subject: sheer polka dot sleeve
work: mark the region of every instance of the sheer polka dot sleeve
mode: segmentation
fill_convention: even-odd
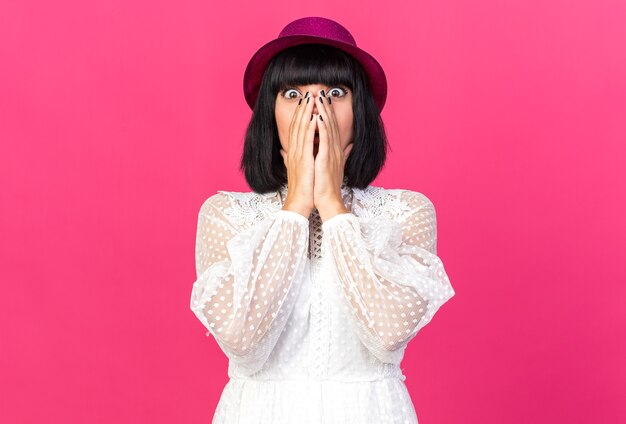
[[[398,221],[380,217],[358,217],[350,213],[339,214],[323,223],[325,249],[329,252],[344,299],[349,306],[351,318],[357,333],[364,344],[377,358],[384,362],[399,364],[402,359],[406,345],[431,319],[440,306],[455,295],[442,262],[436,254],[436,216],[433,204],[426,196],[418,192],[404,190],[401,198],[410,206],[410,212]]]
[[[206,200],[199,211],[196,241],[196,263],[197,279],[193,285],[190,307],[193,312],[208,330],[207,335],[213,335],[223,351],[243,372],[252,373],[260,369],[273,349],[293,307],[303,279],[306,275],[309,223],[306,217],[291,211],[279,210],[271,217],[240,230],[223,211],[232,200],[227,194],[220,192]]]

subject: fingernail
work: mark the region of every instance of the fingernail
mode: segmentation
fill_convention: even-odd
[[[318,100],[319,98],[320,103],[323,103],[323,97],[319,97]]]
[[[321,114],[319,116],[321,121],[323,121],[323,118]]]
[[[321,90],[321,95],[325,97],[325,95],[324,90]]]
[[[309,103],[310,98],[307,98],[307,103]]]
[[[314,116],[314,114],[312,114],[311,117],[311,122],[313,120]]]
[[[307,91],[305,95],[305,98],[308,97],[309,92]]]
[[[331,99],[329,96],[328,100],[329,104],[333,103],[331,101]]]
[[[298,104],[300,105],[302,101],[302,98],[300,99]]]

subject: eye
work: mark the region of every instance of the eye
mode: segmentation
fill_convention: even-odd
[[[347,95],[347,89],[340,87],[334,87],[327,91],[328,95],[332,96],[333,97],[342,97],[346,95]],[[336,95],[338,94],[334,94],[338,92],[343,93],[343,94]]]
[[[299,93],[298,92],[297,90],[290,88],[283,90],[282,93],[283,97],[287,98],[285,99],[290,99],[297,98]],[[296,93],[295,94],[295,96],[292,96],[290,92]]]

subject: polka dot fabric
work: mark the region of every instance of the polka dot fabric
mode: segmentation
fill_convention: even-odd
[[[405,385],[400,365],[407,344],[454,293],[436,250],[436,218],[434,206],[427,197],[418,192],[369,186],[365,189],[351,189],[343,182],[341,193],[349,213],[339,214],[322,223],[316,209],[309,218],[282,208],[289,189],[285,184],[278,192],[265,194],[220,191],[205,201],[200,209],[196,242],[197,280],[192,284],[191,309],[229,358],[229,381],[224,389],[212,423],[356,423],[417,423],[417,416]]]
[[[308,220],[300,214],[284,210],[277,211],[275,217],[264,221],[246,231],[238,231],[236,226],[228,222],[222,211],[230,202],[226,194],[218,193],[204,203],[199,214],[196,249],[196,267],[199,278],[193,285],[191,308],[217,341],[224,352],[247,373],[257,371],[269,355],[287,321],[288,316],[293,306],[307,263],[305,255],[308,241]]]
[[[378,217],[372,218],[359,218],[350,213],[336,215],[322,224],[326,249],[331,252],[331,264],[328,268],[336,274],[346,301],[350,303],[355,329],[362,341],[380,361],[399,364],[402,359],[404,348],[420,329],[428,323],[439,307],[453,296],[454,292],[440,259],[436,255],[436,215],[432,202],[420,192],[403,191],[402,198],[413,212],[399,222]]]

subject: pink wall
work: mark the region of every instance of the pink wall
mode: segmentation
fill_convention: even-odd
[[[440,1],[377,3],[323,1],[294,8],[294,2],[213,5],[203,1],[107,1],[95,2],[4,1],[0,5],[0,281],[0,421],[4,423],[208,423],[226,380],[226,358],[189,309],[197,213],[202,201],[219,190],[249,190],[237,169],[249,111],[242,94],[242,73],[251,55],[291,20],[308,15],[323,15],[343,23],[386,69],[390,90],[383,115],[393,149],[386,168],[374,185],[422,191],[435,203],[438,216],[438,249],[457,294],[410,344],[403,366],[420,423],[610,423],[626,421],[626,315],[624,159],[626,155],[626,3],[620,0],[554,1],[503,0],[482,2]]]

